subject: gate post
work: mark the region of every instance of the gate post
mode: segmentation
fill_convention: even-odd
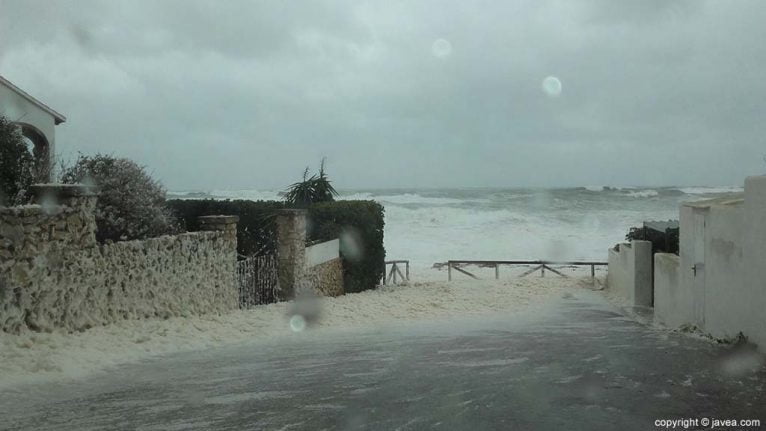
[[[286,209],[279,211],[276,219],[277,229],[277,248],[279,291],[278,295],[280,300],[289,300],[295,298],[296,288],[304,275],[306,232],[306,219],[307,211],[302,209]]]

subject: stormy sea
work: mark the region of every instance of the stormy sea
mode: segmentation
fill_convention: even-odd
[[[585,260],[606,261],[608,248],[623,240],[630,226],[640,226],[643,221],[678,219],[678,206],[683,202],[711,198],[724,194],[742,191],[742,187],[665,187],[643,188],[594,186],[590,187],[547,189],[537,188],[379,189],[340,191],[340,199],[356,199],[375,200],[385,207],[385,244],[387,259],[410,260],[414,279],[445,279],[445,271],[433,268],[434,264],[451,260]],[[217,190],[204,192],[179,191],[168,194],[173,198],[195,198],[277,200],[282,199],[277,191],[235,190]]]

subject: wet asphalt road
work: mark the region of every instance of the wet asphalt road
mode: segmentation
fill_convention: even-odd
[[[113,429],[169,430],[180,429],[342,429],[407,430],[433,429],[654,430],[655,419],[702,418],[760,419],[766,424],[765,369],[754,372],[741,364],[751,364],[727,347],[689,336],[649,328],[625,316],[597,293],[585,290],[575,291],[527,313],[454,319],[444,322],[424,322],[353,331],[309,331],[286,340],[259,342],[212,350],[173,355],[115,369],[111,373],[71,383],[25,388],[0,394],[0,429],[64,430]]]

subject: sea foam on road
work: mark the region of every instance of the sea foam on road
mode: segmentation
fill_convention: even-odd
[[[258,306],[250,310],[240,310],[217,316],[126,321],[73,334],[28,332],[18,335],[0,333],[0,389],[28,383],[37,383],[83,377],[116,365],[135,362],[159,355],[223,346],[228,344],[300,337],[307,333],[371,328],[384,324],[406,324],[411,321],[484,315],[488,313],[519,311],[553,296],[560,296],[563,290],[578,283],[571,279],[533,278],[495,281],[457,281],[450,283],[414,283],[408,286],[390,286],[340,297],[319,299],[319,320],[301,333],[296,333],[290,324],[290,314],[294,307],[290,302]]]

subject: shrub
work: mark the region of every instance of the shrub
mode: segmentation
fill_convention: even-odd
[[[19,128],[4,117],[0,116],[0,205],[16,205],[24,203],[28,200],[27,192],[31,184],[35,182],[34,157],[25,144]]]
[[[301,208],[305,208],[314,203],[334,201],[334,197],[338,195],[325,172],[324,168],[325,164],[325,158],[321,161],[319,174],[308,177],[309,167],[306,168],[303,175],[303,181],[293,184],[284,192],[285,200],[292,205]]]
[[[143,167],[128,159],[98,154],[94,156],[80,156],[72,166],[65,169],[62,175],[62,183],[83,183],[97,186],[99,193],[95,215],[97,226],[96,238],[101,242],[140,239],[178,232],[176,220],[165,202],[165,191],[161,184],[149,176]]]
[[[182,227],[189,231],[195,231],[199,229],[197,217],[207,215],[239,215],[237,234],[238,254],[245,256],[251,256],[272,253],[276,248],[276,227],[275,218],[277,211],[289,207],[285,202],[271,201],[225,200],[185,200],[180,199],[168,201],[168,205],[176,216],[180,219]]]
[[[650,241],[652,244],[652,254],[657,253],[670,253],[679,254],[679,228],[670,228],[663,232],[647,228],[648,227],[631,227],[629,231],[626,235],[626,240],[641,240]]]
[[[339,201],[313,204],[308,209],[308,235],[311,240],[322,241],[341,238],[341,253],[344,263],[344,287],[346,292],[357,292],[375,288],[385,271],[384,226],[384,207],[375,201]]]

